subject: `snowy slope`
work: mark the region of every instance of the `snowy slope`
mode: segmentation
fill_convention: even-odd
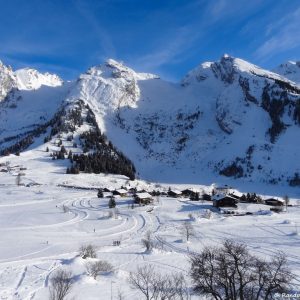
[[[0,60],[0,101],[4,98],[5,98],[8,93],[12,88],[16,87],[16,80],[15,75],[11,68],[11,67],[4,65]]]
[[[58,76],[54,74],[47,73],[47,72],[43,74],[34,69],[28,68],[20,69],[14,72],[11,67],[4,65],[0,60],[0,101],[4,99],[12,89],[25,90],[34,90],[38,89],[42,86],[46,86],[55,87],[63,85],[63,80]]]
[[[121,64],[111,60],[102,66],[94,67],[80,77],[76,88],[69,99],[83,99],[93,108],[100,126],[114,143],[135,162],[141,175],[153,179],[181,179],[184,173],[184,179],[195,180],[195,176],[201,179],[221,174],[234,178],[240,177],[276,183],[289,180],[299,169],[299,165],[294,164],[299,148],[298,142],[299,134],[296,107],[300,92],[298,87],[292,82],[280,75],[260,68],[245,61],[225,55],[217,62],[205,63],[188,73],[181,83],[170,83],[150,75],[142,76]],[[280,108],[275,117],[273,112],[278,103]]]
[[[9,119],[2,118],[0,138],[9,136],[7,131],[12,129],[17,133],[38,121],[34,116],[41,117],[44,104],[49,117],[64,103],[74,103],[79,100],[89,105],[95,116],[100,130],[106,134],[111,142],[135,163],[139,175],[152,180],[197,182],[201,181],[210,182],[217,180],[225,182],[239,178],[243,181],[267,182],[277,184],[289,182],[300,169],[299,164],[295,164],[300,148],[298,141],[300,137],[299,125],[300,121],[300,88],[294,82],[279,74],[261,68],[243,60],[225,55],[218,61],[203,63],[190,72],[178,83],[167,82],[152,74],[138,73],[121,63],[110,59],[104,64],[91,68],[76,81],[62,86],[59,79],[47,75],[49,94],[46,87],[35,90],[13,92],[4,100],[2,113]],[[33,70],[16,71],[19,76],[18,83],[22,82],[24,89],[37,87],[43,80]],[[19,100],[20,94],[28,92],[28,102],[32,95],[37,95],[38,106],[34,101],[31,106]],[[14,116],[18,111],[23,113],[23,109],[29,110],[27,118],[22,120],[19,125],[13,124]],[[24,107],[19,110],[13,107],[24,103]],[[44,97],[44,88],[46,93],[48,98]]]
[[[286,63],[284,63],[278,66],[274,71],[275,72],[299,84],[300,84],[300,61],[295,62],[293,61],[289,61]]]
[[[25,69],[20,69],[16,71],[15,72],[17,83],[17,85],[18,89],[23,90],[28,90],[37,89],[41,87],[42,85],[55,87],[57,86],[61,86],[63,82],[61,78],[54,74],[46,73],[43,74],[38,72],[37,70],[28,68],[23,68]]]

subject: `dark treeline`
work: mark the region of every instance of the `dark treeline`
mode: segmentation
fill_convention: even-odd
[[[121,152],[116,149],[111,142],[107,142],[106,136],[102,134],[98,128],[94,131],[91,130],[80,135],[80,141],[83,148],[84,154],[72,154],[68,156],[73,165],[71,168],[68,168],[67,173],[76,173],[80,172],[93,173],[104,173],[121,174],[127,176],[133,181],[135,177],[135,168],[132,162]]]
[[[46,134],[48,126],[54,126],[58,123],[59,123],[62,117],[65,113],[64,107],[63,106],[53,117],[52,119],[51,119],[47,122],[38,126],[38,127],[33,130],[12,137],[8,137],[1,141],[0,144],[3,143],[14,140],[15,139],[19,139],[17,142],[10,146],[5,148],[0,151],[0,156],[8,155],[14,153],[14,154],[18,154],[22,151],[23,151],[27,148],[34,142],[34,138],[38,137],[42,134]]]

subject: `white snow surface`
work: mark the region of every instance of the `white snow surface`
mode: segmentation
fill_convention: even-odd
[[[18,89],[23,90],[34,90],[39,89],[42,85],[55,87],[57,86],[61,86],[63,83],[62,79],[55,74],[45,73],[43,74],[38,72],[37,70],[29,68],[26,68],[15,71],[15,73],[17,81],[17,85]]]
[[[275,68],[274,71],[275,72],[287,78],[296,83],[300,84],[300,61],[294,62],[296,61],[289,61],[287,62],[282,64]]]
[[[279,214],[271,213],[268,206],[261,204],[238,204],[237,213],[242,214],[252,211],[253,215],[233,216],[222,215],[212,207],[212,201],[190,201],[184,198],[155,197],[154,205],[131,208],[132,196],[116,199],[118,212],[117,218],[109,217],[108,198],[97,198],[97,188],[104,187],[119,188],[123,186],[149,190],[158,189],[165,192],[170,188],[180,190],[191,188],[204,192],[209,192],[213,186],[151,183],[141,180],[128,182],[126,177],[117,175],[91,174],[65,175],[67,161],[53,162],[44,147],[56,148],[53,141],[24,152],[19,157],[12,155],[0,158],[1,169],[9,169],[9,173],[0,172],[0,232],[1,236],[0,253],[0,299],[44,300],[49,299],[49,289],[54,272],[61,268],[72,272],[74,282],[67,299],[89,300],[100,299],[106,300],[115,299],[120,291],[126,299],[139,300],[143,297],[138,291],[131,289],[128,283],[129,272],[135,271],[137,267],[152,264],[159,273],[183,273],[190,287],[188,253],[200,251],[204,246],[219,245],[226,237],[246,244],[252,254],[268,259],[279,250],[284,251],[290,267],[296,275],[300,275],[299,260],[299,237],[297,233],[299,225],[300,201],[299,197],[291,195],[289,211]],[[105,259],[113,265],[113,272],[99,275],[96,280],[89,276],[85,268],[86,262]],[[152,232],[154,240],[162,241],[163,248],[146,253],[141,241],[148,231]],[[83,259],[78,255],[80,246],[91,243],[97,248],[97,259]],[[193,225],[196,234],[188,243],[181,233],[181,225],[187,221]],[[20,187],[16,185],[16,175],[22,167],[24,169]],[[92,188],[95,190],[82,190],[65,186]],[[120,246],[113,246],[113,241],[121,241]],[[210,218],[205,217],[208,211],[212,212]],[[197,296],[192,296],[191,300],[202,299]],[[69,209],[63,213],[63,205]],[[267,197],[274,195],[269,193],[262,196]]]
[[[218,245],[227,238],[245,243],[252,254],[268,259],[279,250],[285,252],[290,269],[300,277],[299,235],[298,231],[300,207],[299,187],[291,187],[283,180],[271,185],[268,180],[272,178],[286,178],[299,169],[299,128],[286,110],[283,115],[284,122],[289,125],[272,145],[266,133],[271,123],[268,113],[260,107],[261,95],[266,83],[273,84],[275,80],[280,80],[296,89],[296,84],[282,76],[259,68],[239,59],[225,56],[218,62],[203,64],[187,75],[181,83],[171,83],[149,74],[138,73],[112,59],[102,66],[93,67],[74,82],[14,91],[16,80],[14,72],[3,65],[0,69],[0,82],[5,100],[0,103],[0,142],[9,145],[11,137],[23,134],[48,121],[63,104],[70,104],[80,99],[90,106],[102,131],[106,133],[110,141],[136,164],[138,180],[132,181],[121,175],[97,174],[66,174],[66,169],[71,163],[67,160],[52,160],[49,154],[60,149],[56,144],[60,138],[67,151],[79,154],[83,151],[67,139],[68,133],[55,136],[45,144],[44,140],[51,128],[34,139],[34,143],[19,156],[11,155],[0,158],[0,300],[48,300],[52,275],[60,268],[72,271],[74,284],[67,300],[117,299],[119,290],[127,300],[140,300],[143,296],[128,284],[129,273],[141,266],[151,264],[161,273],[183,273],[190,286],[188,255],[210,245]],[[240,195],[247,192],[260,194],[264,198],[290,196],[290,206],[280,214],[270,212],[270,206],[260,204],[240,203],[234,211],[237,215],[226,215],[214,208],[211,201],[191,201],[185,198],[154,197],[154,203],[149,206],[139,206],[132,209],[133,196],[116,197],[118,214],[110,218],[107,198],[97,198],[97,189],[106,187],[112,190],[131,187],[149,192],[159,190],[166,193],[169,189],[179,191],[189,188],[203,194],[226,184],[231,187],[230,192]],[[91,243],[97,247],[97,259],[109,261],[113,266],[113,272],[99,275],[96,280],[87,275],[85,263],[92,260],[79,258],[79,247]],[[237,179],[218,176],[217,165],[223,166],[237,157],[245,161],[245,169],[249,167],[249,177]],[[149,230],[162,247],[146,253],[141,241]],[[188,243],[182,235],[181,225],[190,221],[197,233]],[[258,102],[247,98],[239,82],[249,83],[249,92]],[[73,132],[75,141],[80,133],[91,128],[85,123]],[[15,185],[18,173],[22,173],[20,185]],[[114,241],[120,241],[120,246],[113,246]],[[193,295],[191,300],[202,299]],[[253,144],[253,151],[248,151]]]

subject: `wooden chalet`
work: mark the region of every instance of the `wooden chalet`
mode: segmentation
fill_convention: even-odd
[[[182,192],[178,190],[169,190],[168,192],[168,196],[170,197],[177,198],[182,196]]]
[[[195,197],[198,192],[199,194],[199,192],[192,188],[189,188],[181,191],[182,196],[187,198],[194,197]]]
[[[206,193],[203,193],[200,198],[203,200],[210,201],[212,201],[212,196]]]
[[[227,207],[236,208],[238,200],[229,195],[221,194],[217,194],[212,197],[213,202],[213,206],[218,208],[221,207]]]
[[[153,202],[153,198],[152,197],[149,193],[145,192],[141,193],[136,193],[134,196],[135,203],[146,205],[151,203]]]
[[[130,187],[128,190],[129,193],[134,194],[137,192],[136,188],[134,187]]]
[[[119,190],[114,190],[113,193],[113,195],[118,195],[122,197],[126,197],[128,193],[128,191],[124,189],[117,189]]]
[[[230,196],[236,199],[237,200],[241,200],[241,199],[243,195],[243,194],[239,192],[234,190],[235,191],[231,191],[227,194]]]
[[[268,198],[270,199],[265,199],[264,201],[266,205],[277,206],[283,206],[285,203],[286,202],[282,199]]]

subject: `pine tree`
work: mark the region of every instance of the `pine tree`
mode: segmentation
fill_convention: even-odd
[[[108,203],[109,208],[112,209],[110,208],[115,208],[116,206],[116,202],[114,198],[112,197],[111,197]]]
[[[98,195],[97,193],[98,198],[103,198],[103,193],[102,189],[99,189],[98,191]]]

